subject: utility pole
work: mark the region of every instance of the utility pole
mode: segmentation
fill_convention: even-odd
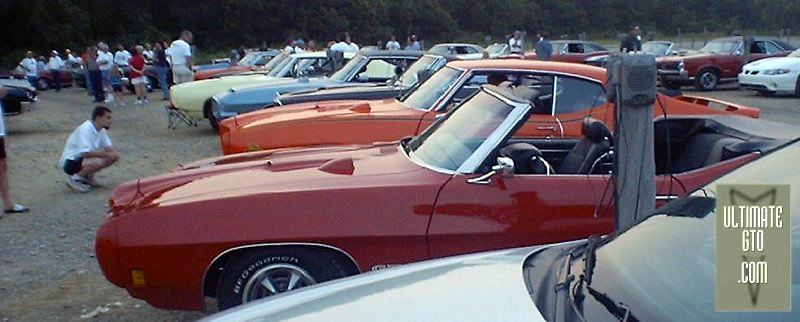
[[[653,107],[656,97],[656,82],[657,72],[654,55],[620,53],[610,55],[607,66],[607,73],[609,88],[608,94],[609,100],[615,102],[616,107],[615,138],[614,146],[616,159],[614,163],[613,178],[615,185],[615,199],[616,227],[618,231],[627,229],[655,208],[655,179],[653,113]]]

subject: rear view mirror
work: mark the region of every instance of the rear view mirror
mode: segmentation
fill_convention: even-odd
[[[394,72],[396,76],[400,76],[403,72],[404,71],[402,67],[398,66],[396,68],[395,66]]]
[[[422,83],[433,75],[434,71],[433,71],[429,69],[425,69],[417,72],[418,83]]]
[[[505,157],[497,157],[497,164],[493,166],[491,171],[481,176],[474,178],[468,179],[466,182],[470,184],[487,185],[491,183],[491,179],[494,175],[499,174],[505,177],[513,177],[514,171],[514,162],[511,158]]]

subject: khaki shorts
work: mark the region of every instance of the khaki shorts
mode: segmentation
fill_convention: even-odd
[[[193,81],[194,76],[192,70],[185,65],[178,65],[173,67],[173,80],[175,84],[185,83]]]

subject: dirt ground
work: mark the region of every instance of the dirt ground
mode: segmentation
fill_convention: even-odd
[[[130,93],[124,96],[125,106],[112,106],[114,122],[110,134],[115,146],[123,156],[119,163],[96,177],[105,186],[85,194],[75,193],[65,186],[66,177],[57,166],[65,141],[73,129],[87,118],[93,106],[90,98],[81,88],[68,88],[59,93],[48,91],[40,93],[40,101],[34,104],[23,103],[24,114],[6,117],[7,139],[12,193],[17,201],[31,208],[31,213],[6,215],[0,221],[0,321],[190,321],[202,317],[203,313],[160,310],[131,297],[123,290],[109,283],[102,274],[94,257],[95,230],[104,220],[106,200],[114,187],[123,182],[168,171],[183,163],[220,154],[218,138],[204,122],[197,128],[183,128],[173,131],[166,128],[166,117],[159,93],[151,93],[150,107],[141,108],[132,104],[135,99]],[[750,92],[735,90],[735,85],[727,85],[723,90],[707,93],[689,92],[762,108],[763,118],[800,125],[800,99],[785,96],[772,98],[759,97]]]

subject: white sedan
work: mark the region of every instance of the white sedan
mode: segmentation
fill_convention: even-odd
[[[745,65],[738,76],[738,80],[741,88],[756,91],[763,95],[772,95],[778,92],[787,92],[800,96],[800,49],[794,51],[785,57],[777,57],[758,60]]]

